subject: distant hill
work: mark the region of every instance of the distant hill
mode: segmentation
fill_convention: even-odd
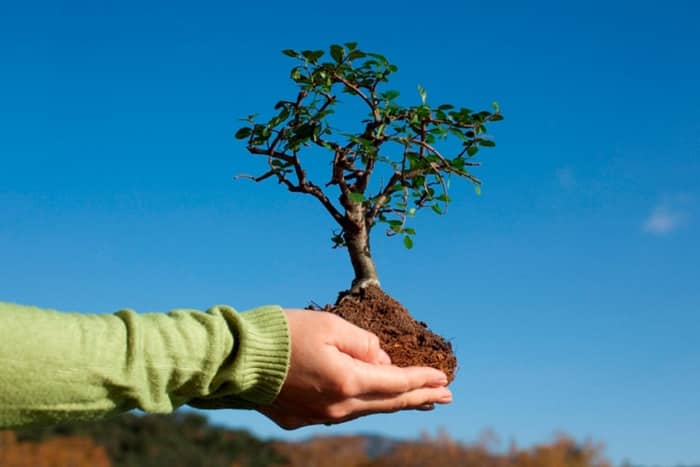
[[[285,465],[284,460],[270,442],[263,441],[244,431],[226,429],[209,425],[206,418],[196,414],[183,412],[170,415],[157,415],[141,416],[127,414],[100,422],[20,430],[16,431],[17,441],[21,443],[39,443],[62,437],[90,439],[104,448],[112,466],[137,467],[192,466],[230,467],[236,463],[243,466],[258,467]]]
[[[452,440],[447,433],[410,441],[401,441],[373,435],[315,437],[301,442],[262,440],[243,430],[233,430],[210,425],[205,417],[190,412],[177,414],[140,416],[129,414],[96,423],[57,426],[53,427],[0,432],[0,466],[57,467],[61,466],[188,467],[252,467],[275,466],[298,467],[571,467],[612,467],[602,456],[602,446],[590,443],[578,443],[568,437],[559,437],[550,443],[522,449],[513,444],[505,451],[493,452],[487,443],[467,444]]]

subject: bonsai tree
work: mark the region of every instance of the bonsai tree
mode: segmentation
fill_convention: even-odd
[[[277,101],[274,115],[268,120],[259,120],[255,114],[243,119],[248,123],[236,132],[235,137],[246,141],[248,151],[265,159],[267,168],[257,176],[239,175],[260,182],[271,178],[290,191],[314,196],[338,225],[332,236],[334,247],[346,247],[355,274],[350,289],[340,297],[357,296],[370,286],[380,287],[379,276],[371,254],[370,235],[375,225],[384,224],[387,235],[402,237],[406,248],[412,248],[415,231],[409,224],[418,211],[428,208],[438,214],[446,212],[449,200],[450,178],[467,179],[480,194],[480,180],[470,172],[481,163],[474,159],[481,148],[496,146],[487,133],[486,124],[503,119],[495,102],[492,111],[476,111],[447,104],[433,106],[428,103],[426,91],[419,85],[415,105],[405,106],[398,103],[399,91],[383,88],[397,68],[381,54],[360,51],[355,42],[331,46],[327,58],[322,50],[283,50],[284,54],[298,61],[289,75],[299,89],[291,99]],[[322,179],[313,180],[310,171],[322,167],[330,167]],[[341,109],[355,113],[356,117],[350,120],[335,112]]]

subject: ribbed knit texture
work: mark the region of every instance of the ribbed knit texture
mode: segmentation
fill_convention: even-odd
[[[282,386],[289,363],[290,345],[287,323],[281,308],[270,305],[239,314],[228,306],[216,306],[204,313],[197,310],[176,310],[169,313],[152,313],[138,314],[131,310],[122,310],[112,315],[65,313],[0,302],[0,428],[100,418],[136,408],[153,413],[168,413],[186,402],[201,407],[251,407],[273,401]]]

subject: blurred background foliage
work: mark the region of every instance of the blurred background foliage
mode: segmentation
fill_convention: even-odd
[[[608,467],[612,465],[604,458],[602,445],[588,441],[579,442],[560,434],[552,442],[521,449],[513,442],[505,448],[501,447],[497,436],[486,431],[478,442],[470,444],[456,441],[444,430],[433,436],[426,434],[415,440],[401,440],[369,435],[315,437],[305,441],[293,442],[259,439],[246,431],[228,429],[210,425],[205,417],[191,413],[179,413],[171,415],[155,415],[141,416],[130,414],[95,423],[0,431],[0,467],[123,466],[185,466],[260,467],[264,466],[313,467],[453,467]]]

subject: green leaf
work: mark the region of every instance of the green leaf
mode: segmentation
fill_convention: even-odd
[[[465,162],[463,158],[459,157],[450,161],[450,165],[454,168],[458,170],[463,170],[465,166]]]
[[[301,52],[305,59],[314,64],[318,61],[319,58],[323,56],[325,52],[321,50],[314,50],[316,51],[309,50],[305,50]]]
[[[483,146],[484,147],[495,147],[496,145],[496,143],[494,141],[485,139],[482,139],[478,141],[479,145]]]
[[[408,236],[404,236],[403,242],[405,247],[408,249],[412,249],[413,247],[413,241],[410,236],[406,235]]]
[[[337,248],[346,246],[346,243],[344,237],[339,233],[334,232],[333,236],[331,238],[332,242],[334,243],[333,248]]]
[[[400,92],[395,90],[391,90],[387,91],[382,94],[382,98],[388,101],[394,100],[396,98],[400,95]]]
[[[299,139],[303,139],[311,137],[314,133],[315,126],[316,126],[314,122],[310,122],[304,124],[293,130],[295,138]]]
[[[297,58],[299,56],[298,54],[295,50],[291,49],[286,49],[282,51],[282,53],[288,56],[293,58]]]
[[[356,49],[357,45],[357,42],[347,42],[344,44],[349,50],[353,50]]]
[[[427,98],[427,94],[424,88],[419,84],[418,83],[417,87],[419,94],[421,98],[422,104],[425,105],[426,103]]]
[[[477,184],[474,185],[475,192],[477,196],[481,196],[481,186]]]
[[[363,194],[359,193],[352,192],[348,194],[348,199],[356,203],[361,203],[365,201],[365,198]]]
[[[421,105],[421,106],[416,108],[415,111],[417,116],[422,119],[426,118],[430,116],[431,110],[429,106],[425,105]]]
[[[252,129],[248,127],[241,127],[235,134],[235,138],[238,139],[243,139],[247,138],[251,135],[252,131]]]
[[[240,120],[245,121],[252,123],[254,123],[254,119],[256,118],[258,114],[251,114],[246,117],[246,118]]]
[[[475,155],[478,151],[478,147],[476,146],[472,146],[467,149],[467,153],[469,157],[471,157]]]
[[[443,212],[441,208],[436,204],[435,204],[431,206],[431,209],[436,213],[440,215],[444,213]]]
[[[469,139],[460,129],[452,127],[449,127],[448,130],[451,134],[459,139],[464,142],[468,141]]]
[[[290,112],[288,108],[284,108],[279,114],[271,119],[268,123],[271,127],[275,127],[277,126],[284,121],[289,117]]]
[[[358,50],[352,50],[348,55],[348,59],[351,60],[355,60],[366,57],[365,53]]]
[[[493,107],[496,113],[498,113],[500,109],[500,107],[497,101],[493,101],[492,103],[492,107]]]
[[[344,49],[340,46],[335,44],[330,46],[330,51],[331,57],[336,61],[339,65],[342,61],[344,53]]]
[[[375,58],[379,60],[382,64],[387,65],[388,65],[388,61],[386,57],[380,54],[376,53],[367,53],[367,55]]]
[[[271,128],[268,126],[264,126],[260,125],[258,126],[257,127],[258,131],[257,132],[260,138],[264,139],[265,140],[269,139],[269,138],[271,134]]]

